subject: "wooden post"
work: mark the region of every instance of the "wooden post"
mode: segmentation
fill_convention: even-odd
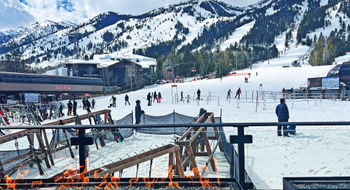
[[[210,154],[211,156],[212,151],[211,150],[210,144],[205,130],[204,132],[203,130],[202,135],[203,133],[203,138],[204,144],[207,150],[209,156]],[[213,171],[217,171],[217,168],[215,164],[214,159],[211,159],[210,161]]]
[[[184,172],[182,165],[181,154],[180,156],[180,152],[179,150],[175,152],[176,164],[176,170],[180,178],[184,178],[185,177]]]
[[[3,165],[0,159],[0,178],[3,179],[4,177],[4,170]]]
[[[46,145],[50,160],[52,166],[53,164],[54,166],[54,161],[51,151],[51,147],[48,141],[47,135],[45,129],[43,129],[42,132],[43,132],[44,140]]]
[[[72,158],[74,158],[74,154],[72,150],[70,142],[67,136],[66,131],[65,129],[62,129],[63,132],[66,140],[66,142],[68,146],[69,151]],[[77,145],[76,147],[78,147]]]
[[[199,177],[199,172],[195,170],[195,169],[199,170],[198,169],[195,159],[191,146],[187,145],[186,146],[186,151],[188,155],[189,160],[190,160],[191,165],[190,166],[191,170],[194,171],[195,176]]]
[[[168,178],[172,177],[172,176],[174,172],[173,172],[175,169],[173,165],[173,163],[174,157],[173,159],[174,156],[172,151],[170,154],[169,152],[169,157],[168,172]]]
[[[43,154],[45,155],[44,160],[47,167],[47,168],[51,168],[48,158],[48,155],[45,148],[42,138],[40,130],[36,132],[36,135],[38,140],[39,146]]]
[[[151,159],[150,162],[149,176],[149,178],[151,178],[152,168],[153,163],[153,159]]]

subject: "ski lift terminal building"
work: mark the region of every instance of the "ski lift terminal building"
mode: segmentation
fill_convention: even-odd
[[[141,88],[146,85],[150,84],[154,81],[153,77],[156,69],[156,59],[133,54],[125,55],[115,53],[109,54],[95,55],[93,60],[71,60],[65,63],[65,67],[67,68],[67,75],[75,77],[91,77],[100,78],[103,80],[104,88],[104,92],[109,92],[128,89],[132,90]]]

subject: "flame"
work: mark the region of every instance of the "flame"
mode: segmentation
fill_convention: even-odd
[[[113,183],[116,189],[120,188],[119,187],[120,178],[118,178],[120,177],[116,178],[113,176],[112,175],[111,181],[112,185]]]
[[[99,186],[93,186],[97,189],[99,189],[105,184],[107,184],[105,188],[108,186],[107,179],[108,175],[109,176],[108,172],[107,175],[106,173],[102,180],[101,184],[97,185]],[[97,175],[98,177],[98,174]]]
[[[178,182],[173,182],[173,169],[172,165],[170,165],[168,170],[169,182],[168,186],[172,188],[177,187],[175,188],[182,189],[182,186],[181,188]],[[165,181],[165,178],[164,179]]]
[[[220,186],[221,185],[220,180],[220,174],[218,168],[216,168],[216,171],[215,171],[217,175],[217,182]],[[218,160],[215,158],[213,158],[214,162],[215,162],[215,166],[218,166]]]
[[[139,180],[139,178],[133,178],[129,180],[130,186],[131,188],[132,186],[132,184],[138,182]]]
[[[34,188],[36,184],[37,185],[42,185],[43,184],[42,180],[37,180],[39,181],[32,181],[31,189],[32,188]]]
[[[16,190],[16,180],[12,178],[11,178],[7,175],[5,175],[4,179],[6,183],[7,189],[11,189]]]
[[[153,178],[152,182],[149,178],[143,178],[143,180],[145,183],[147,188],[151,188],[153,183],[157,182],[158,180],[158,178]]]
[[[88,185],[90,178],[86,175],[88,175],[87,168],[81,173],[79,173],[79,168],[71,168],[66,170],[60,175],[56,177],[53,181],[58,184],[61,183],[58,189],[74,188],[81,189]],[[168,177],[152,178],[143,177],[141,178],[133,178],[129,180],[129,186],[131,187],[139,182],[144,182],[146,188],[151,188],[156,183],[161,181],[163,182],[167,181],[170,188],[174,188],[181,189],[185,187],[180,186],[179,182],[173,180],[175,169],[173,165],[169,165],[168,171],[161,174],[161,176],[166,176]],[[200,173],[203,169],[207,172],[209,172],[209,168],[205,164],[205,166],[197,168],[197,167],[192,169],[193,174],[185,177],[193,182],[197,182],[199,181],[202,187],[212,187],[216,188],[220,186],[220,172],[216,169],[217,178],[217,182],[218,186],[210,182],[209,178],[201,176]],[[117,177],[107,173],[103,177],[100,184],[92,186],[97,189],[118,189],[120,186],[121,178]],[[15,179],[10,177],[7,174],[4,178],[8,189],[16,189],[17,179],[25,179],[29,172],[28,168],[27,170],[22,170],[23,165],[20,165],[17,170],[17,175]],[[44,182],[41,180],[35,180],[26,185],[31,185],[31,188],[40,188]],[[93,179],[99,180],[101,178],[99,168],[93,172]],[[158,170],[159,169],[155,164],[152,172],[155,173],[151,176],[157,176]],[[216,166],[218,165],[218,160],[215,158],[213,158]]]

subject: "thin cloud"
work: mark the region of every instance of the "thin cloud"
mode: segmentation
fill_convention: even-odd
[[[64,21],[79,22],[93,17],[104,12],[111,11],[123,14],[131,14],[136,15],[145,13],[154,9],[172,4],[176,4],[184,0],[139,0],[135,1],[129,0],[0,0],[0,5],[2,8],[0,11],[0,30],[19,26],[28,25],[36,21],[50,20],[55,21]],[[245,6],[254,3],[260,0],[222,0],[226,3],[235,6]]]

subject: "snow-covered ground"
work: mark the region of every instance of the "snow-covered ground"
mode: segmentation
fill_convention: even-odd
[[[121,119],[133,110],[137,99],[141,100],[142,109],[149,115],[164,115],[174,111],[187,115],[194,116],[198,115],[200,107],[204,108],[218,116],[222,108],[223,122],[267,122],[276,121],[274,110],[279,101],[277,95],[275,101],[271,96],[265,103],[261,101],[256,111],[256,103],[252,101],[252,93],[256,94],[261,83],[263,91],[272,91],[278,94],[282,88],[298,88],[306,85],[307,78],[312,77],[324,76],[333,66],[324,66],[314,67],[304,64],[300,67],[283,68],[282,65],[289,65],[292,61],[305,54],[307,49],[302,46],[297,48],[293,47],[279,58],[255,64],[252,70],[237,71],[243,73],[252,73],[248,83],[244,83],[244,76],[225,77],[221,79],[202,80],[178,84],[178,95],[183,90],[185,98],[188,94],[193,98],[197,89],[201,90],[203,100],[199,104],[195,101],[172,103],[171,84],[157,85],[148,86],[143,89],[127,93],[130,98],[131,106],[124,106],[124,94],[116,95],[117,101],[117,107],[112,109],[112,119]],[[297,126],[297,135],[289,137],[277,137],[275,127],[251,127],[245,133],[253,135],[253,144],[246,146],[246,169],[258,189],[282,189],[282,177],[309,176],[345,176],[350,168],[350,163],[346,161],[350,154],[350,140],[347,135],[350,130],[346,127],[307,127]],[[174,135],[162,136],[137,134],[121,143],[110,142],[105,148],[97,150],[94,146],[90,146],[91,151],[89,160],[90,168],[95,168],[129,156],[135,155],[138,150],[147,150],[173,142]],[[286,100],[290,113],[290,121],[344,121],[348,120],[350,101],[328,100],[321,100]],[[78,159],[70,159],[68,150],[56,155],[56,164],[53,169],[47,170],[48,177],[70,166],[74,168],[78,163]],[[155,160],[151,176],[165,176],[168,162],[167,155]],[[146,96],[148,92],[162,92],[163,103],[147,106]],[[218,152],[215,156],[220,163],[219,170],[222,177],[228,177],[229,167],[222,153]],[[229,88],[234,92],[240,87],[243,93],[240,100],[232,99],[230,102],[226,101],[226,95]],[[95,110],[106,109],[111,97],[107,96],[94,98],[97,102]],[[139,176],[148,176],[149,161],[139,168]],[[123,177],[135,177],[135,167],[128,170],[124,170]],[[224,128],[227,137],[236,133],[233,128]],[[39,177],[36,170],[32,169],[29,176]],[[78,113],[86,113],[80,107]],[[211,96],[211,101],[206,99]]]

